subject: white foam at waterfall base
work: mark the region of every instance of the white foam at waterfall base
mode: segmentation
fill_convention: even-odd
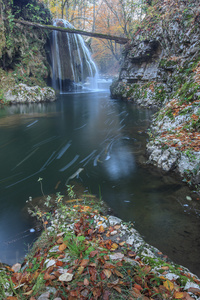
[[[65,33],[61,33],[54,30],[52,37],[51,53],[52,55],[52,86],[61,93],[65,92],[65,86],[63,86],[63,80],[69,80],[71,84],[71,91],[91,90],[94,91],[98,89],[98,71],[96,66],[93,60],[92,60],[90,52],[83,39],[79,34]],[[54,26],[62,26],[66,28],[74,28],[69,22],[63,19],[56,19],[53,23]],[[62,48],[66,45],[66,51]],[[60,43],[62,37],[63,42]]]

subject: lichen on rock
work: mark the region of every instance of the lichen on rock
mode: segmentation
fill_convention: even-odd
[[[45,102],[49,101],[51,102],[56,100],[55,92],[53,88],[49,87],[46,87],[42,88],[38,86],[30,87],[26,85],[21,83],[21,84],[15,86],[5,93],[5,97],[7,101],[8,102],[13,104],[18,103],[22,103]]]

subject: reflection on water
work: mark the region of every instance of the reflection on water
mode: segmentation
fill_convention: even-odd
[[[126,221],[134,222],[135,226],[148,242],[154,245],[167,254],[178,263],[188,266],[198,275],[200,267],[199,256],[200,249],[199,228],[199,203],[194,200],[189,203],[185,197],[191,194],[187,187],[169,175],[164,176],[152,167],[144,164],[144,149],[147,136],[145,130],[149,124],[151,112],[132,105],[110,99],[107,92],[60,95],[60,99],[56,103],[22,105],[7,107],[0,114],[0,161],[1,165],[0,174],[0,260],[11,264],[19,260],[24,254],[31,242],[37,234],[30,231],[34,224],[23,210],[26,200],[30,197],[38,197],[41,193],[38,178],[43,178],[43,188],[45,194],[55,194],[59,181],[59,191],[65,191],[65,183],[71,184],[75,180],[88,188],[94,193],[98,194],[100,188],[104,199],[120,218]]]

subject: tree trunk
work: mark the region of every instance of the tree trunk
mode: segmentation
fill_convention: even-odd
[[[14,19],[14,22],[17,23],[22,24],[27,26],[31,26],[44,29],[53,30],[70,33],[83,35],[92,37],[110,40],[114,40],[117,43],[122,44],[126,44],[130,39],[122,37],[120,37],[104,34],[99,33],[89,32],[82,30],[78,30],[74,28],[69,28],[59,27],[51,25],[44,25],[27,21]]]

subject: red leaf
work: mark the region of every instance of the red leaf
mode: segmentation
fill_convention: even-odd
[[[97,270],[93,267],[89,267],[89,273],[91,276],[91,280],[94,281],[96,280],[97,274]]]
[[[56,264],[56,266],[62,266],[63,264],[63,262],[61,261],[57,261]]]
[[[98,254],[98,250],[95,250],[90,252],[90,257],[92,258],[96,255]]]

